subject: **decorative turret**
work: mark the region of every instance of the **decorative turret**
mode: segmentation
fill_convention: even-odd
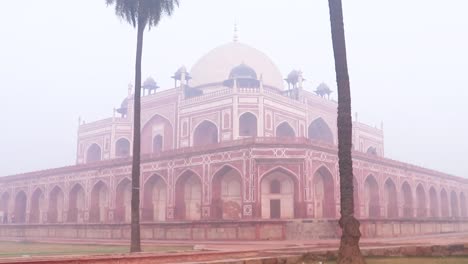
[[[126,97],[122,102],[120,108],[117,108],[116,111],[117,112],[120,114],[121,114],[122,117],[126,117],[128,113],[128,97]]]
[[[243,88],[258,88],[260,84],[256,73],[254,69],[243,63],[231,69],[228,79],[223,82],[223,85],[226,86],[233,88],[235,82],[238,87]]]
[[[175,87],[177,87],[177,81],[180,81],[180,86],[187,85],[188,85],[188,81],[192,78],[191,77],[184,65],[177,70],[171,78],[173,78],[175,82]]]
[[[288,74],[287,78],[283,79],[288,83],[288,89],[290,90],[292,85],[293,90],[295,88],[296,88],[299,81],[299,71],[295,70],[293,70]]]
[[[328,85],[324,83],[321,83],[317,88],[315,91],[316,94],[321,97],[325,97],[326,94],[328,99],[329,99],[332,92]]]
[[[144,82],[142,86],[143,91],[143,95],[144,97],[145,93],[144,91],[146,90],[148,91],[148,95],[150,94],[154,94],[159,87],[156,82],[152,77],[148,77]]]

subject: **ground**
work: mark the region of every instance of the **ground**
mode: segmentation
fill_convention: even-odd
[[[468,264],[468,257],[449,257],[447,258],[370,258],[366,259],[367,264]],[[336,264],[336,262],[322,262],[322,264]],[[318,264],[321,262],[310,262],[309,264]]]

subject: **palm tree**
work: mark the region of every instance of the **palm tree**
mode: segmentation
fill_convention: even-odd
[[[335,67],[338,91],[338,142],[339,169],[340,175],[341,216],[339,223],[342,230],[342,234],[338,259],[338,264],[365,263],[359,248],[359,241],[361,234],[359,228],[359,222],[354,216],[353,182],[352,147],[352,127],[351,104],[350,86],[347,63],[346,48],[343,19],[342,0],[329,0],[329,4],[331,27],[332,38],[335,62]]]
[[[131,241],[130,252],[141,252],[140,233],[139,209],[140,201],[140,147],[141,107],[141,66],[144,30],[147,26],[149,29],[158,25],[162,15],[166,15],[171,16],[175,7],[179,5],[179,0],[106,0],[106,5],[115,5],[115,11],[117,16],[125,20],[134,27],[137,27],[137,45],[135,71],[135,85],[134,108],[133,143],[132,178],[131,220]]]

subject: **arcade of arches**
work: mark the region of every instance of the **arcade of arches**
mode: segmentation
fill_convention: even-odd
[[[141,218],[143,222],[159,222],[173,220],[186,220],[193,221],[206,219],[223,220],[249,219],[253,218],[266,219],[281,219],[304,218],[333,219],[339,217],[339,190],[336,176],[325,166],[320,167],[305,178],[311,179],[310,199],[306,200],[303,192],[304,178],[284,167],[279,166],[265,172],[258,177],[258,200],[253,204],[244,198],[247,194],[245,188],[247,179],[239,169],[230,165],[224,165],[215,170],[207,182],[196,170],[187,170],[175,176],[170,186],[163,174],[155,174],[148,176],[142,183]],[[16,223],[99,223],[113,222],[118,223],[130,223],[131,180],[127,177],[115,182],[115,186],[112,190],[108,182],[100,180],[91,185],[89,192],[79,182],[66,189],[56,185],[49,189],[37,188],[30,193],[20,189],[14,193],[6,192],[0,193],[0,211],[8,216],[8,221]],[[399,180],[389,177],[380,182],[378,177],[371,174],[362,179],[354,177],[355,190],[355,215],[360,219],[436,218],[466,218],[468,209],[466,199],[466,193],[449,189],[432,186],[426,187],[420,183],[414,186],[408,180],[398,184]]]

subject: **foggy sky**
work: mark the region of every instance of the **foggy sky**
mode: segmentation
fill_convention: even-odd
[[[84,0],[78,1],[48,0],[42,1],[31,0],[27,1],[3,1],[0,19],[0,108],[3,112],[0,116],[0,175],[4,175],[75,164],[78,116],[89,122],[112,116],[112,108],[119,106],[127,91],[127,84],[133,81],[136,34],[134,29],[116,17],[112,8],[107,8],[104,0]],[[467,109],[468,89],[466,80],[468,65],[468,18],[465,14],[468,4],[461,0],[352,0],[344,0],[345,24],[353,104],[353,112],[359,112],[359,121],[378,126],[384,121],[385,151],[387,157],[461,176],[468,177],[468,138]],[[285,77],[293,68],[302,70],[307,80],[304,87],[311,90],[324,80],[336,91],[331,43],[327,0],[181,0],[181,6],[170,19],[164,18],[159,27],[145,33],[143,56],[143,78],[152,75],[163,88],[172,88],[174,82],[170,77],[182,64],[189,68],[202,56],[212,49],[232,40],[234,22],[238,24],[240,42],[250,45],[264,52],[274,61]]]

